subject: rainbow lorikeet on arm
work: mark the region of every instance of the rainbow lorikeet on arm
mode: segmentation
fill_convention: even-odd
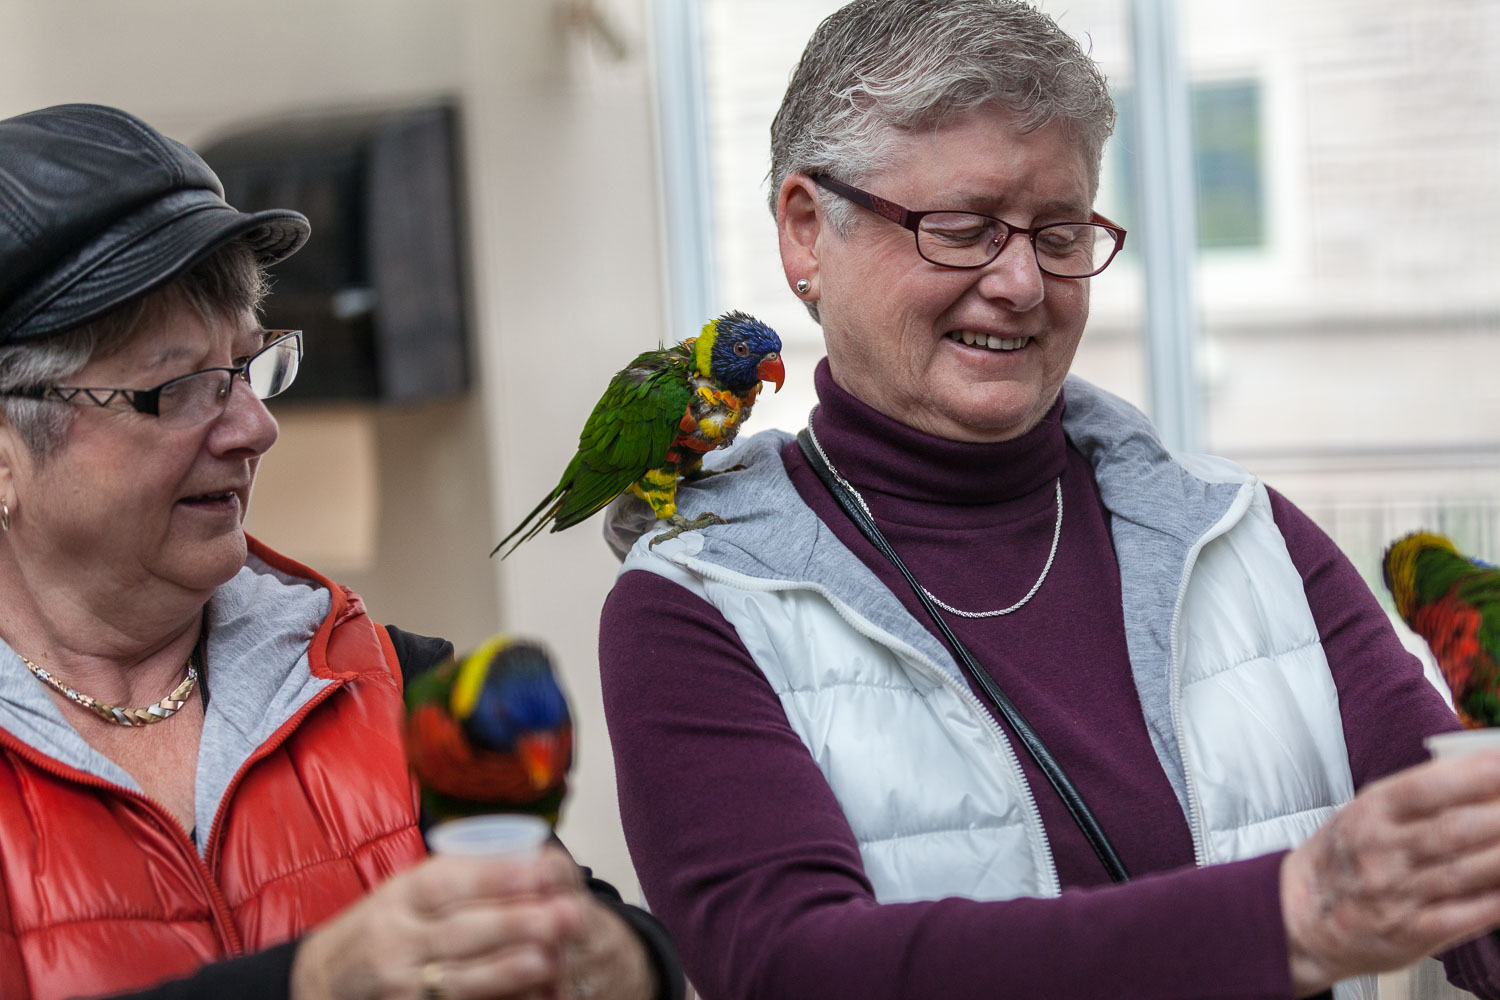
[[[1401,618],[1427,642],[1450,689],[1457,714],[1467,728],[1500,726],[1500,666],[1496,666],[1500,647],[1500,568],[1460,554],[1449,538],[1420,531],[1397,540],[1385,552],[1382,574]]]
[[[580,433],[578,448],[554,489],[491,551],[492,556],[519,534],[507,554],[550,524],[555,533],[585,520],[627,490],[648,503],[657,517],[673,527],[651,539],[651,545],[682,532],[724,522],[709,512],[690,521],[677,514],[675,500],[678,481],[710,474],[701,467],[704,454],[731,442],[750,413],[763,381],[772,381],[779,392],[785,377],[780,338],[772,329],[743,312],[731,311],[706,324],[697,337],[641,354],[613,377]]]
[[[566,790],[566,777],[573,760],[573,726],[568,704],[546,651],[540,645],[496,635],[460,658],[448,661],[413,679],[406,687],[405,743],[409,763],[420,789],[423,804],[436,820],[486,813],[509,812],[541,815],[555,825]]]

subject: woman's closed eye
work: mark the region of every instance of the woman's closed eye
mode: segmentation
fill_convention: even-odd
[[[1046,228],[1037,234],[1036,243],[1039,251],[1049,255],[1059,257],[1071,256],[1090,252],[1093,242],[1092,226],[1068,226],[1064,225]]]
[[[996,228],[996,224],[977,216],[945,217],[923,219],[923,234],[941,242],[945,245],[957,247],[973,245],[984,242],[991,238]]]

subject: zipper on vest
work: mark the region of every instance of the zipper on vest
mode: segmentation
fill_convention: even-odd
[[[1056,896],[1060,894],[1059,878],[1034,795],[1016,757],[1013,747],[1004,730],[995,719],[993,713],[968,687],[913,650],[919,664],[927,667],[947,687],[966,703],[1000,745],[1009,770],[1021,794],[1029,826],[1036,832],[1043,864],[1038,871],[1039,888],[1044,896]],[[878,635],[869,635],[873,639],[878,639]]]
[[[225,787],[210,826],[209,835],[205,845],[204,859],[213,859],[218,851],[224,813],[237,787],[250,768],[281,746],[310,711],[344,686],[345,680],[335,678],[303,705],[290,717],[262,744],[247,758]]]
[[[789,581],[769,581],[735,574],[700,560],[689,560],[693,572],[705,578],[744,590],[771,592],[801,589],[819,593],[850,627],[863,636],[889,649],[901,651],[951,691],[970,709],[999,746],[1002,759],[1021,797],[1028,828],[1033,834],[1033,845],[1040,855],[1037,873],[1040,895],[1052,898],[1060,894],[1059,877],[1035,798],[1008,737],[991,712],[966,684],[959,681],[923,654],[847,611],[843,603],[821,587]],[[688,562],[678,564],[688,568]]]
[[[1243,517],[1249,506],[1254,486],[1246,483],[1221,519],[1199,538],[1188,551],[1174,604],[1169,632],[1169,651],[1171,714],[1179,756],[1183,770],[1184,789],[1188,805],[1188,820],[1193,841],[1196,867],[1204,867],[1210,862],[1206,855],[1208,835],[1203,819],[1201,802],[1194,779],[1184,735],[1182,707],[1182,674],[1180,626],[1191,573],[1205,545],[1224,534]]]
[[[65,765],[14,738],[10,733],[0,730],[0,741],[40,770],[76,785],[97,788],[137,802],[156,820],[168,837],[189,857],[209,902],[209,911],[227,958],[244,954],[243,943],[234,925],[231,911],[204,858],[200,855],[187,830],[162,804],[144,794]]]

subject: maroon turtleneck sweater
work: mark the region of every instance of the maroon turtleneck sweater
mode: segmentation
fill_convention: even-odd
[[[878,904],[863,873],[856,842],[830,789],[734,630],[713,607],[653,573],[622,575],[603,608],[600,663],[624,829],[648,902],[678,940],[690,979],[707,1000],[759,997],[867,1000],[931,997],[1284,998],[1291,994],[1279,894],[1280,854],[1198,870],[1187,823],[1150,742],[1128,662],[1118,569],[1104,509],[1088,463],[1064,438],[1060,400],[1036,428],[1014,441],[980,446],[936,439],[886,418],[838,388],[824,362],[818,367],[815,430],[834,465],[861,491],[890,542],[929,591],[955,607],[977,611],[1009,606],[1030,590],[1045,563],[1055,525],[1054,481],[1061,476],[1065,517],[1055,563],[1037,594],[1014,614],[988,619],[947,618],[950,625],[1033,725],[1087,800],[1133,878],[1114,887],[1062,803],[1025,753],[1017,753],[1040,809],[1064,890],[1059,898]],[[1287,501],[1272,492],[1273,513],[1301,575],[1337,685],[1352,770],[1357,785],[1425,759],[1420,737],[1458,724],[1397,638],[1364,582],[1327,536]],[[937,632],[904,580],[858,533],[791,442],[781,457],[802,499],[930,630]],[[1483,973],[1482,949],[1470,946],[1448,962],[1464,980]]]

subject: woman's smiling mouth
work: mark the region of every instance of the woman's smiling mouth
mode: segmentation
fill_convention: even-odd
[[[1031,341],[1031,337],[1004,338],[970,330],[955,330],[946,335],[950,338],[967,345],[999,351],[1013,351],[1024,347]]]

